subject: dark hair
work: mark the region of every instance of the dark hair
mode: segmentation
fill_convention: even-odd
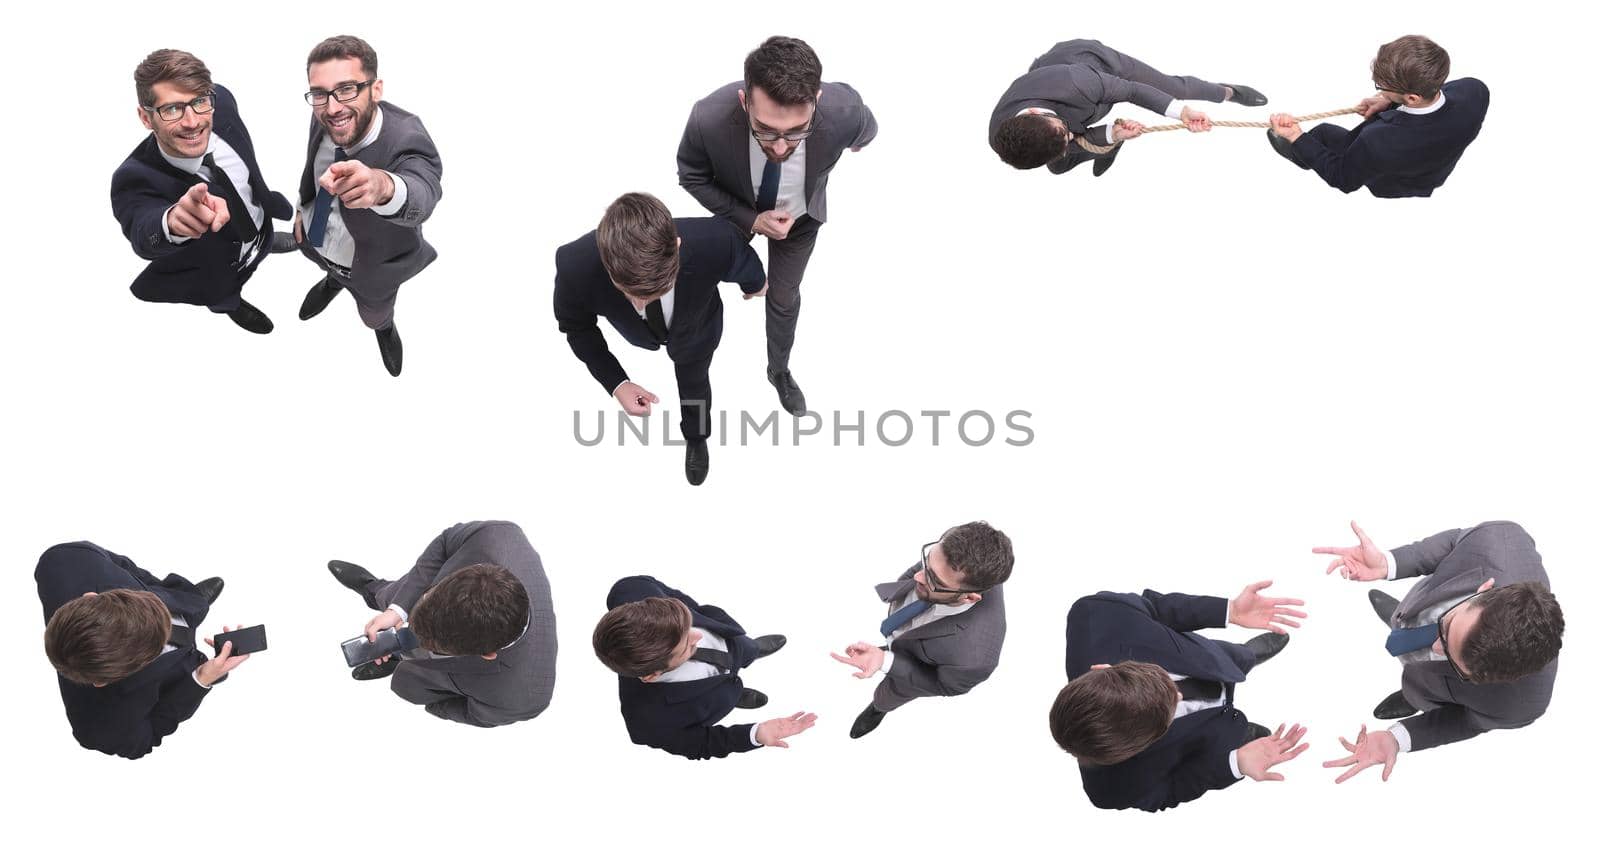
[[[600,661],[617,674],[627,677],[643,677],[665,670],[692,624],[692,618],[686,606],[677,600],[661,597],[650,597],[620,605],[605,614],[595,628],[592,640],[594,650]]]
[[[209,70],[203,62],[192,54],[180,50],[162,49],[150,53],[135,69],[134,78],[138,100],[141,106],[151,107],[156,104],[152,86],[161,82],[171,82],[186,91],[208,93],[214,89]]]
[[[433,586],[410,613],[409,622],[421,645],[430,651],[455,656],[484,655],[497,652],[514,642],[529,624],[530,601],[525,587],[508,569],[494,564],[475,564],[457,570]]]
[[[60,675],[73,682],[86,685],[110,684],[130,676],[160,655],[170,636],[172,616],[166,605],[152,592],[127,589],[113,589],[90,596],[80,596],[60,606],[48,620],[44,638],[45,650],[50,661]]]
[[[991,145],[1004,162],[1018,169],[1026,170],[1041,167],[1065,154],[1067,142],[1066,135],[1062,128],[1045,115],[1023,114],[1002,121]]]
[[[1555,659],[1561,647],[1564,628],[1563,613],[1554,595],[1543,584],[1528,582],[1494,588],[1477,596],[1471,604],[1481,611],[1477,623],[1459,648],[1459,658],[1473,683],[1498,683],[1509,682],[1539,671]]]
[[[951,568],[961,575],[962,586],[968,591],[981,592],[1005,582],[1011,574],[1014,558],[1011,542],[1005,534],[981,520],[960,525],[947,530],[940,538],[940,547]]]
[[[369,79],[377,79],[378,59],[375,50],[361,38],[350,35],[337,35],[324,40],[314,47],[307,58],[307,70],[308,74],[312,65],[327,61],[342,59],[359,59],[363,71]]]
[[[1407,35],[1381,46],[1371,65],[1373,83],[1383,89],[1402,94],[1415,94],[1425,99],[1434,98],[1448,78],[1450,65],[1448,52],[1431,40],[1419,35]]]
[[[596,231],[596,239],[602,263],[616,286],[626,293],[644,299],[655,299],[673,288],[679,271],[678,231],[670,212],[660,200],[647,193],[629,193],[621,196],[608,207]]]
[[[1072,681],[1061,690],[1050,711],[1050,731],[1059,745],[1085,765],[1102,766],[1119,763],[1139,753],[1160,738],[1170,726],[1179,698],[1175,684],[1165,670],[1154,664],[1125,660],[1108,668],[1091,670]]]
[[[783,106],[799,106],[814,102],[820,89],[822,68],[818,57],[807,43],[799,39],[781,36],[772,36],[746,56],[744,68],[745,85],[747,93],[759,88],[776,103]]]

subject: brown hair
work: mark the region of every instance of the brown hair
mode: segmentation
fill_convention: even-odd
[[[525,587],[508,569],[494,564],[476,564],[458,569],[432,587],[411,612],[409,622],[422,646],[430,651],[455,656],[486,655],[505,648],[520,636],[529,622],[530,601]]]
[[[1425,99],[1434,98],[1448,78],[1450,65],[1448,52],[1431,40],[1420,35],[1407,35],[1381,46],[1371,65],[1373,83],[1382,89],[1402,94],[1415,94]]]
[[[1061,690],[1050,711],[1051,733],[1059,745],[1085,765],[1102,766],[1119,763],[1139,753],[1160,738],[1170,726],[1179,697],[1176,687],[1167,672],[1157,665],[1141,662],[1125,661],[1106,668],[1091,670],[1072,681]]]
[[[605,614],[595,628],[592,641],[597,657],[611,670],[625,677],[643,677],[665,670],[692,624],[692,617],[684,604],[676,600],[662,597],[651,597],[620,605]]]
[[[801,39],[773,35],[746,56],[744,68],[746,91],[753,92],[757,87],[778,104],[784,106],[799,106],[814,102],[821,87],[822,66],[813,49]]]
[[[312,65],[327,61],[342,59],[359,59],[364,73],[371,79],[377,79],[378,58],[374,49],[361,38],[350,35],[338,35],[323,40],[312,49],[307,59],[307,72]]]
[[[623,292],[642,299],[652,299],[662,296],[675,285],[679,269],[678,231],[671,215],[664,204],[652,195],[644,193],[627,193],[618,198],[607,209],[596,231],[596,239],[602,262],[613,282]]]
[[[1459,657],[1473,683],[1498,683],[1509,682],[1539,671],[1556,658],[1562,645],[1564,616],[1555,596],[1543,584],[1528,582],[1490,589],[1473,599],[1472,605],[1480,610],[1480,617],[1466,640],[1459,648]]]
[[[130,676],[160,655],[170,636],[172,614],[163,602],[151,592],[126,589],[114,589],[91,596],[81,596],[62,605],[51,616],[46,627],[44,643],[48,658],[60,675],[73,682],[85,685],[110,684]]]
[[[155,105],[154,85],[161,82],[171,82],[186,91],[204,94],[214,90],[209,70],[203,62],[192,54],[180,50],[162,49],[150,53],[135,69],[134,78],[138,100],[141,106],[151,107]]]
[[[940,546],[951,568],[961,575],[961,582],[968,591],[981,592],[1005,582],[1010,576],[1014,562],[1011,542],[1005,534],[983,521],[976,521],[957,526],[946,531],[940,540]]]

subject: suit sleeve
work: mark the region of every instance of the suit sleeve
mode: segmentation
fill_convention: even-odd
[[[485,522],[473,522],[455,525],[445,530],[436,537],[419,557],[410,571],[398,580],[391,602],[410,613],[425,592],[439,579],[440,571],[451,556],[477,531],[483,526]]]
[[[560,331],[564,334],[573,353],[583,362],[593,378],[609,393],[628,379],[627,373],[615,355],[611,353],[598,323],[598,316],[589,306],[576,283],[564,285],[560,277],[559,267],[561,263],[558,256],[558,272],[554,293],[554,312]]]
[[[396,178],[405,180],[406,197],[403,207],[391,216],[380,216],[380,219],[399,226],[414,228],[419,226],[430,217],[441,195],[442,162],[436,147],[419,119],[413,131],[404,134],[405,143],[384,169]]]
[[[1100,90],[1096,102],[1103,104],[1130,102],[1147,110],[1164,115],[1175,98],[1149,85],[1124,79],[1082,66],[1076,66],[1074,70],[1083,70],[1093,75]],[[1092,93],[1095,85],[1081,75],[1074,75],[1082,80],[1086,93]]]
[[[1200,629],[1227,626],[1227,599],[1221,597],[1188,595],[1176,593],[1163,594],[1147,589],[1141,596],[1145,609],[1150,616],[1177,632],[1190,632]]]
[[[187,670],[163,686],[159,699],[148,714],[136,718],[130,723],[108,725],[97,717],[91,729],[76,733],[80,741],[86,746],[108,754],[130,759],[137,759],[151,752],[165,738],[175,732],[180,724],[194,715],[209,690],[197,684]]]
[[[165,235],[163,220],[168,209],[175,204],[178,198],[164,196],[133,168],[118,168],[113,177],[111,191],[113,213],[135,254],[146,260],[153,260],[174,254],[198,244],[206,235],[174,245]]]
[[[268,216],[280,220],[290,220],[293,216],[293,209],[285,195],[268,189],[267,196],[256,199]],[[253,150],[254,145],[235,98],[224,86],[215,86],[215,94],[226,101],[225,108],[237,117],[236,129]],[[261,176],[258,168],[254,174]],[[219,103],[219,109],[224,107]]]
[[[747,723],[729,726],[691,727],[665,732],[635,732],[630,723],[630,735],[634,741],[692,759],[723,758],[732,753],[748,752],[759,747],[751,741],[753,724]]]
[[[996,670],[994,666],[937,665],[924,662],[908,651],[898,649],[899,641],[890,647],[894,654],[894,659],[881,684],[888,685],[898,693],[938,696],[956,696],[966,693],[988,678]]]
[[[1236,783],[1228,764],[1229,750],[1219,748],[1214,744],[1205,744],[1181,760],[1173,771],[1168,774],[1159,795],[1151,798],[1155,801],[1139,807],[1144,811],[1157,812],[1196,799],[1208,791],[1226,788]]]
[[[715,183],[715,171],[702,136],[700,110],[698,103],[690,116],[678,149],[677,160],[680,185],[711,213],[729,219],[743,234],[752,232],[757,213],[753,207]]]
[[[859,104],[858,111],[860,119],[854,139],[847,146],[851,148],[861,148],[866,146],[874,140],[878,132],[878,125],[872,111],[861,101],[858,92],[857,94],[852,87],[851,91],[856,97]]]
[[[1442,560],[1452,552],[1469,530],[1455,529],[1438,533],[1420,541],[1391,550],[1395,566],[1395,579],[1402,579],[1432,574]]]
[[[1335,147],[1327,144],[1323,133],[1350,132],[1327,123],[1315,131],[1303,132],[1292,145],[1300,161],[1312,169],[1329,185],[1346,193],[1352,193],[1386,170],[1383,162],[1367,141],[1368,135],[1382,128],[1370,126],[1350,139],[1348,144]],[[1372,118],[1369,122],[1376,122],[1378,118]]]
[[[758,253],[750,243],[730,225],[727,230],[727,246],[729,254],[728,268],[720,277],[724,281],[737,283],[742,291],[747,294],[754,294],[760,291],[766,283],[766,274]]]
[[[492,727],[514,722],[497,712],[494,708],[463,695],[457,691],[434,688],[422,683],[415,674],[406,673],[407,667],[402,663],[395,673],[391,687],[395,694],[408,702],[424,706],[427,713],[439,718],[478,727]]]

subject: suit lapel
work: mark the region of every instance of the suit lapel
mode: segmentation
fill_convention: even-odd
[[[735,185],[743,191],[741,198],[753,207],[756,202],[756,189],[752,181],[749,150],[750,130],[747,114],[738,101],[736,93],[732,106],[732,110],[724,131],[724,136],[729,162],[735,174]]]
[[[313,172],[317,152],[323,137],[324,129],[314,116],[311,120],[310,136],[300,188],[299,206],[310,204],[316,193],[316,176]]]

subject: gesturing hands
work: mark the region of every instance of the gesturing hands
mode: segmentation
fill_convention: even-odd
[[[229,223],[231,216],[225,199],[211,195],[207,186],[204,182],[193,185],[168,211],[166,218],[167,229],[172,236],[183,238],[196,238],[209,231],[216,232]]]
[[[1270,116],[1271,131],[1292,143],[1299,138],[1303,131],[1299,125],[1292,116],[1285,113],[1278,113]]]
[[[195,676],[198,682],[204,686],[210,687],[235,668],[249,659],[250,655],[232,656],[232,642],[228,641],[214,658],[205,662],[196,669]],[[243,628],[242,624],[223,628],[224,633]],[[208,637],[204,639],[206,645],[214,647],[214,639]]]
[[[393,199],[394,185],[391,176],[385,171],[373,169],[355,159],[333,163],[318,181],[319,186],[338,197],[342,206],[348,209],[361,209],[382,205]]]
[[[1388,108],[1394,104],[1386,97],[1380,94],[1362,99],[1356,106],[1362,118],[1369,118]]]
[[[1126,119],[1119,119],[1112,126],[1111,139],[1114,143],[1137,137],[1145,132],[1146,126],[1139,122]]]
[[[1180,115],[1180,120],[1190,132],[1203,132],[1212,130],[1212,122],[1206,114],[1195,110],[1188,106],[1184,106]]]
[[[383,630],[400,627],[403,623],[400,615],[392,609],[388,609],[370,620],[365,627],[364,631],[369,643],[376,641],[379,633]],[[385,655],[374,660],[374,664],[381,664],[392,657]]]
[[[1353,520],[1350,525],[1358,540],[1358,546],[1340,547],[1325,546],[1312,548],[1313,554],[1331,554],[1337,556],[1328,566],[1326,573],[1330,574],[1339,569],[1343,578],[1361,581],[1370,581],[1386,579],[1388,575],[1388,562],[1383,550],[1372,541]]]
[[[884,660],[884,649],[862,642],[857,642],[846,648],[845,655],[830,653],[832,657],[838,661],[857,668],[857,672],[852,675],[859,679],[869,678],[877,673],[882,667]]]
[[[782,240],[786,238],[795,219],[788,213],[774,210],[759,213],[752,226],[754,232],[775,240]]]
[[[1237,749],[1236,760],[1240,773],[1256,781],[1283,781],[1284,775],[1270,771],[1272,767],[1295,758],[1308,748],[1310,744],[1300,743],[1307,730],[1296,723],[1286,734],[1284,725],[1280,724],[1273,735],[1252,741]]]
[[[817,717],[814,713],[798,712],[788,717],[772,719],[762,722],[757,726],[756,741],[763,746],[785,748],[789,746],[783,739],[803,732],[813,726]]]
[[[631,381],[625,381],[612,393],[627,414],[635,416],[649,416],[653,404],[660,402],[658,396]]]
[[[1229,622],[1242,627],[1267,630],[1284,635],[1283,626],[1298,628],[1300,624],[1293,618],[1306,618],[1306,613],[1288,607],[1304,605],[1301,599],[1265,597],[1258,592],[1274,583],[1270,580],[1248,584],[1229,606]]]
[[[1336,779],[1336,784],[1342,783],[1367,768],[1380,763],[1384,765],[1380,779],[1387,781],[1395,765],[1399,750],[1398,741],[1391,732],[1384,730],[1369,734],[1363,723],[1354,745],[1341,736],[1339,741],[1351,755],[1342,759],[1324,762],[1324,768],[1350,767]]]

